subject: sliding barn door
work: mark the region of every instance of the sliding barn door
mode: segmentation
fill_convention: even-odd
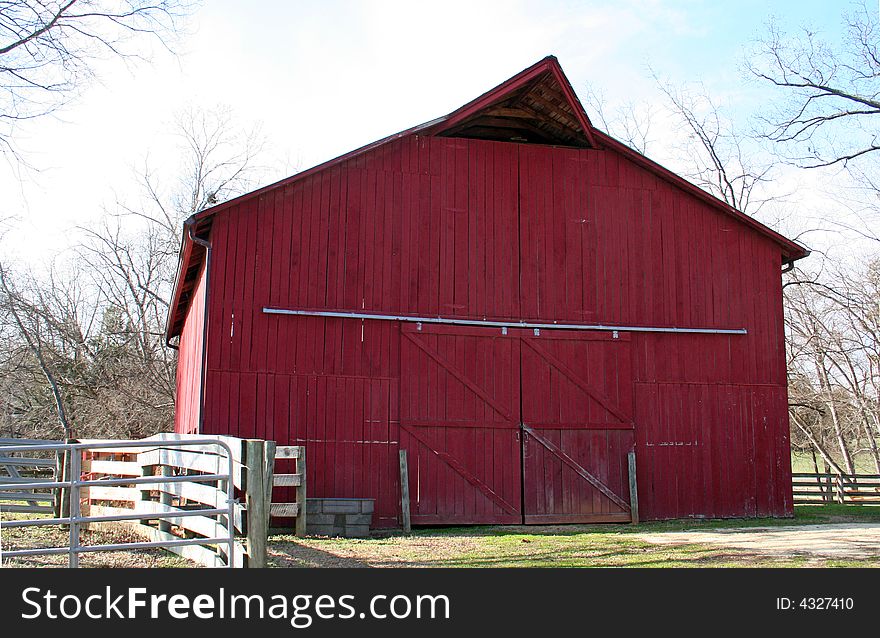
[[[521,345],[524,521],[529,524],[630,521],[627,466],[627,453],[633,448],[632,383],[629,342],[625,334],[616,339],[607,333],[596,333],[544,331],[538,336],[522,338]]]
[[[408,454],[412,523],[418,524],[521,523],[521,456],[519,429],[519,340],[500,336],[500,331],[477,328],[404,324],[401,328],[401,404],[400,445]]]

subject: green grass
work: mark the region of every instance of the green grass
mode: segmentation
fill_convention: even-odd
[[[631,525],[511,526],[491,526],[427,529],[417,530],[410,536],[393,534],[367,539],[312,538],[300,539],[284,534],[269,538],[271,563],[279,567],[394,567],[416,566],[439,567],[784,567],[813,566],[880,566],[880,558],[853,560],[825,560],[800,555],[784,556],[762,556],[739,550],[698,544],[678,545],[655,545],[638,538],[640,534],[743,527],[760,527],[860,521],[880,523],[880,508],[830,505],[826,506],[797,506],[794,518],[780,519],[683,520]]]

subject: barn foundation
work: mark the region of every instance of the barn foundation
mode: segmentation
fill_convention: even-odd
[[[375,499],[335,498],[308,498],[307,503],[307,534],[321,536],[336,536],[348,538],[359,538],[369,536],[369,532],[372,522],[375,505]]]

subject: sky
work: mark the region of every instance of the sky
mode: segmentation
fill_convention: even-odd
[[[181,109],[227,107],[244,128],[258,123],[269,144],[260,183],[269,183],[400,130],[450,112],[550,53],[556,55],[576,91],[583,96],[589,86],[597,86],[611,103],[658,99],[648,68],[675,83],[699,81],[734,114],[749,112],[764,94],[742,74],[742,58],[771,15],[786,29],[809,23],[832,39],[838,35],[844,1],[753,1],[648,0],[525,2],[456,1],[434,2],[351,1],[331,0],[325,2],[205,0],[191,17],[173,55],[157,49],[148,64],[101,63],[97,79],[71,105],[51,117],[30,122],[16,132],[18,143],[36,170],[24,170],[0,161],[0,217],[15,220],[2,248],[25,260],[60,253],[76,238],[73,228],[99,218],[103,211],[134,188],[133,171],[148,157],[152,165],[173,171],[179,151],[173,121]],[[794,232],[831,203],[798,174],[783,175],[784,186],[803,200],[801,220],[783,222],[785,232]],[[659,161],[676,131],[658,131]]]

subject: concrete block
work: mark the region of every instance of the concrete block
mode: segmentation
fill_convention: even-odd
[[[344,514],[353,513],[360,513],[361,509],[360,501],[356,499],[325,499],[322,510],[325,513],[340,513]]]
[[[344,537],[349,538],[360,538],[369,536],[369,524],[365,525],[346,525],[344,532]]]
[[[369,529],[372,522],[375,504],[373,499],[321,498],[309,498],[307,502],[307,509],[309,516],[307,522],[307,533],[313,535],[355,537],[364,537],[369,536]]]
[[[319,513],[323,512],[324,499],[316,498],[307,498],[306,506],[306,510],[308,514],[315,513]]]

